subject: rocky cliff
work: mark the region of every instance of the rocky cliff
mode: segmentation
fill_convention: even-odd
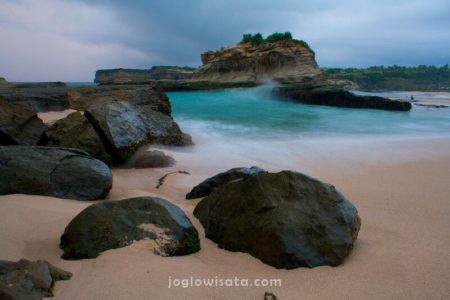
[[[304,45],[298,43],[293,40],[283,40],[275,42],[258,45],[250,43],[243,43],[223,48],[217,51],[210,51],[203,53],[201,57],[203,65],[199,70],[194,73],[194,80],[218,82],[252,82],[259,83],[269,80],[273,80],[283,83],[288,83],[305,84],[309,86],[322,86],[326,84],[325,77],[321,69],[317,65],[313,51]]]
[[[150,69],[145,70],[135,69],[112,69],[98,70],[95,75],[95,79],[94,82],[99,83],[105,83],[121,81],[137,81],[160,80],[173,80],[190,79],[193,73],[193,69],[188,68],[172,67],[153,67]]]

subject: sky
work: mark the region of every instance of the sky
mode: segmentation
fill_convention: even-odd
[[[147,69],[154,65],[201,66],[200,54],[209,50],[218,50],[221,46],[239,43],[243,33],[261,33],[265,36],[274,32],[290,31],[295,38],[306,40],[316,53],[316,59],[321,67],[364,67],[376,65],[442,65],[450,63],[450,0],[444,0],[317,0],[313,1],[295,0],[136,0],[132,1],[112,0],[0,0],[0,75],[11,81],[92,81],[97,69],[120,68],[136,68]]]

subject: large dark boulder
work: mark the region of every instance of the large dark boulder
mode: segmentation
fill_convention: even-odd
[[[157,246],[154,253],[166,256],[187,255],[201,250],[197,231],[181,209],[167,201],[162,199],[149,197],[141,197],[115,201],[102,202],[90,206],[77,215],[67,226],[61,238],[60,247],[64,250],[63,259],[73,259],[96,258],[102,251],[124,247],[135,241],[146,239],[154,240]]]
[[[38,118],[37,114],[21,104],[13,104],[0,99],[0,145],[36,145],[45,130],[45,126],[40,118]]]
[[[111,156],[106,152],[102,141],[90,122],[79,112],[73,112],[66,117],[57,121],[45,131],[38,144],[45,146],[72,148],[76,148],[85,151],[95,158],[99,159],[110,165],[111,163]]]
[[[179,127],[170,116],[154,110],[151,106],[145,105],[135,105],[126,101],[102,101],[93,104],[86,110],[85,115],[99,134],[106,148],[107,152],[111,154],[115,164],[123,163],[135,153],[139,147],[145,144],[159,144],[179,146],[188,145],[192,143],[190,137],[182,132]]]
[[[19,146],[0,146],[0,195],[17,193],[41,195],[80,200],[94,200],[104,198],[108,193],[112,186],[112,176],[110,168],[102,162],[89,156],[88,154],[79,150],[72,149],[45,147]]]
[[[251,176],[244,180],[229,183],[218,188],[195,207],[194,214],[205,228],[206,237],[216,242],[220,247],[228,250],[246,252],[266,263],[277,268],[314,267],[324,265],[338,266],[350,252],[357,237],[361,222],[355,207],[331,185],[324,183],[300,173],[289,171],[283,171],[278,173],[264,173]]]
[[[255,166],[248,168],[245,167],[235,168],[229,170],[218,174],[205,180],[196,186],[186,195],[186,199],[193,199],[207,196],[216,188],[227,183],[232,181],[237,180],[243,179],[256,174],[267,173],[265,170]]]
[[[274,90],[276,95],[280,95],[294,102],[298,102],[307,104],[331,106],[339,107],[352,108],[381,109],[379,110],[408,111],[410,110],[412,106],[409,102],[397,100],[391,100],[386,98],[375,96],[360,96],[341,89],[325,88],[319,88],[307,89],[294,86],[283,86]]]
[[[72,274],[56,267],[45,261],[40,260],[33,262],[23,259],[17,262],[5,261],[0,260],[0,299],[10,300],[9,299],[37,300],[53,296],[53,290],[56,281],[63,280],[67,280],[71,278]]]

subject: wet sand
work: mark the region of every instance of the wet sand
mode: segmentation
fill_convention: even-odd
[[[262,299],[265,291],[272,291],[281,299],[448,299],[450,295],[450,237],[449,233],[450,223],[450,140],[443,138],[396,141],[383,140],[331,148],[318,142],[288,155],[283,151],[281,157],[274,155],[263,160],[229,152],[216,153],[206,152],[201,141],[195,148],[181,150],[165,150],[179,162],[175,167],[164,169],[114,169],[114,186],[107,200],[114,200],[143,195],[156,196],[167,199],[184,210],[200,233],[202,250],[195,254],[182,257],[160,257],[152,254],[150,242],[142,241],[125,248],[107,251],[95,259],[76,261],[60,260],[59,238],[68,222],[79,212],[92,203],[37,196],[19,195],[0,196],[0,238],[2,242],[0,257],[5,260],[32,259],[46,259],[57,266],[74,273],[72,280],[56,283],[55,299]],[[205,178],[232,167],[257,165],[275,171],[287,168],[303,172],[335,185],[357,208],[362,219],[362,225],[355,248],[343,265],[336,267],[320,267],[312,269],[277,270],[244,253],[234,253],[218,248],[216,244],[204,238],[203,228],[191,213],[199,200],[184,201],[184,195],[196,184]],[[236,276],[242,279],[281,279],[282,287],[168,287],[170,278],[191,278],[232,278]],[[160,189],[155,189],[159,177],[173,170],[188,170],[192,175],[171,174]]]

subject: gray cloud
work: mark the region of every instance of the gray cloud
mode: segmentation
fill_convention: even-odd
[[[0,73],[13,80],[91,80],[96,69],[118,67],[148,68],[153,65],[169,64],[199,66],[200,62],[200,53],[239,41],[243,32],[260,32],[266,35],[276,31],[291,31],[295,37],[306,40],[316,52],[316,58],[321,66],[345,66],[443,64],[450,62],[450,30],[450,2],[446,0],[424,0],[370,1],[358,0],[336,1],[329,0],[303,1],[293,0],[271,1],[264,0],[254,1],[229,0],[225,1],[198,0],[184,1],[167,0],[163,1],[75,0],[64,1],[52,0],[0,0],[0,37],[2,44],[0,51]]]

